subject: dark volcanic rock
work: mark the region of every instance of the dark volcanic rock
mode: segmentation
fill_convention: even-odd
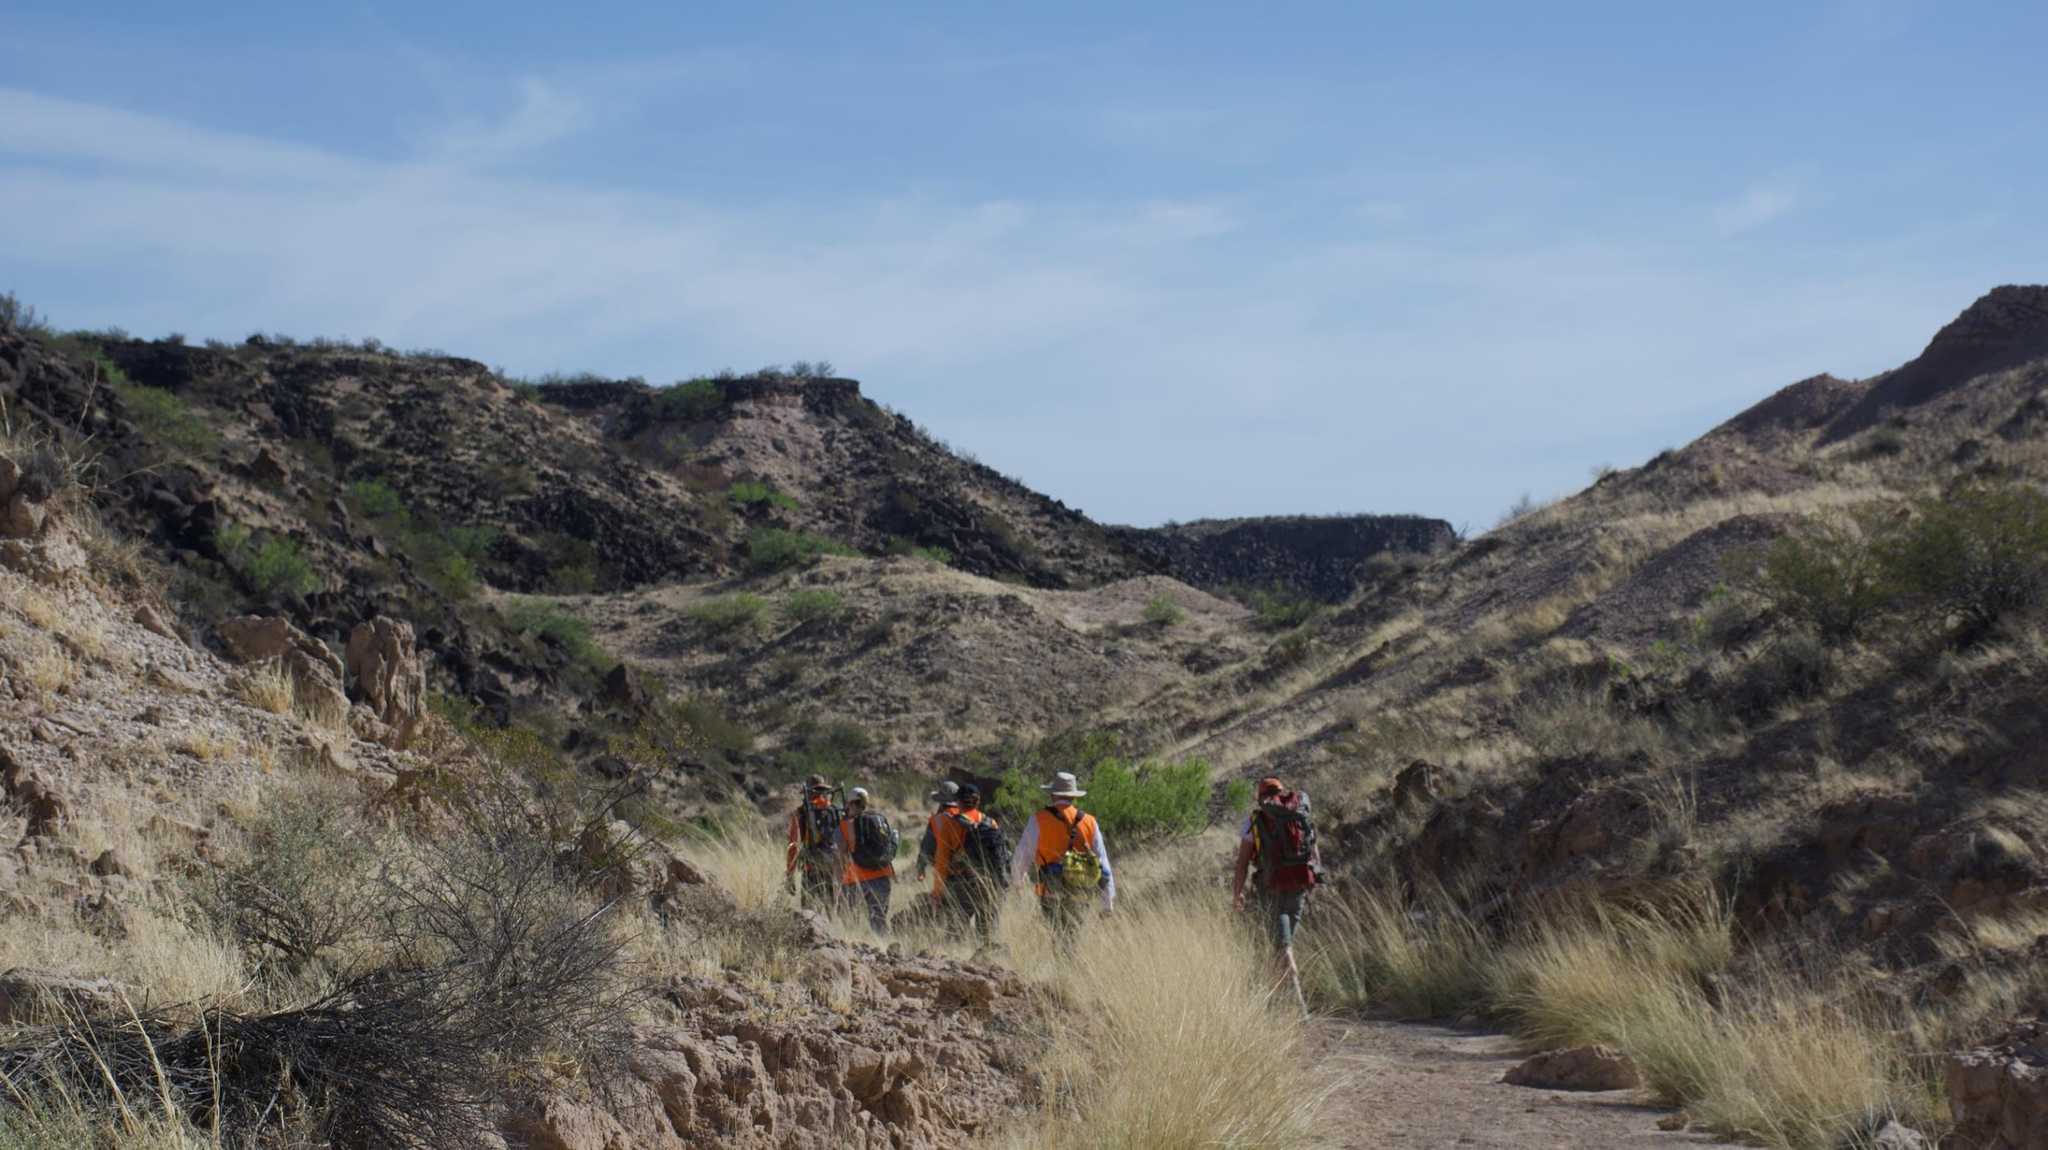
[[[1993,289],[1940,331],[1918,358],[1876,380],[1865,396],[1830,424],[1826,438],[1836,441],[1875,425],[1889,412],[1921,405],[1977,377],[2048,356],[2048,286],[2007,286]]]
[[[1130,549],[1154,570],[1196,586],[1213,589],[1236,586],[1291,589],[1328,601],[1342,600],[1360,583],[1360,567],[1374,556],[1390,553],[1431,553],[1455,544],[1455,531],[1446,521],[1410,515],[1364,516],[1286,517],[1206,521],[1157,529],[1109,528],[1110,537]]]

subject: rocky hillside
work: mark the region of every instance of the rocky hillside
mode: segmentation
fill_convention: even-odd
[[[1111,528],[1112,535],[1152,569],[1209,590],[1285,588],[1328,602],[1341,601],[1371,580],[1367,565],[1377,560],[1429,556],[1456,544],[1455,531],[1445,521],[1414,516],[1294,516],[1202,521],[1151,529]]]

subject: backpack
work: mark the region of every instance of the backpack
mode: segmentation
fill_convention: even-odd
[[[963,841],[952,857],[954,865],[964,874],[969,875],[999,890],[1008,888],[1011,860],[1011,850],[1007,839],[994,819],[986,817],[978,821],[969,820],[958,814],[953,814],[964,832]]]
[[[1317,884],[1316,834],[1306,795],[1298,791],[1292,791],[1259,804],[1254,816],[1258,844],[1261,877],[1268,889],[1282,891],[1305,890]]]
[[[1070,822],[1055,808],[1047,808],[1066,829],[1068,836],[1066,849],[1059,859],[1043,869],[1049,886],[1057,884],[1070,894],[1092,891],[1102,886],[1104,876],[1100,861],[1078,831],[1082,820],[1087,817],[1077,811],[1075,819]]]
[[[815,852],[830,852],[836,849],[843,812],[835,805],[818,806],[806,803],[799,813],[802,820],[802,842],[807,850]]]
[[[852,859],[857,866],[871,870],[884,868],[892,863],[897,853],[900,837],[895,827],[879,812],[865,811],[853,823],[853,836]]]

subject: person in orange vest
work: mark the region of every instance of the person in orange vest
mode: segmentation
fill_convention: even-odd
[[[894,859],[899,843],[898,833],[883,814],[869,810],[869,795],[865,788],[855,786],[850,793],[839,829],[841,855],[844,860],[841,881],[845,905],[865,905],[871,927],[878,936],[889,932],[889,909],[894,877]]]
[[[1002,892],[1010,881],[1011,860],[1008,844],[997,821],[982,810],[979,787],[970,783],[957,788],[957,805],[936,828],[934,905],[956,930],[974,929],[979,955],[994,945],[994,929]]]
[[[930,892],[932,905],[936,914],[943,912],[944,879],[934,870],[940,826],[961,809],[958,799],[960,785],[952,780],[945,780],[927,797],[937,806],[928,818],[920,843],[914,878],[921,883],[930,872],[932,876]]]
[[[1275,987],[1288,987],[1305,1015],[1307,1011],[1292,945],[1302,921],[1309,893],[1321,880],[1321,865],[1307,794],[1287,788],[1277,777],[1262,778],[1256,789],[1257,803],[1244,824],[1235,861],[1232,886],[1233,910],[1241,914],[1247,909],[1247,876],[1256,867],[1252,885],[1274,953]]]
[[[823,910],[829,909],[839,896],[842,861],[839,856],[842,813],[833,802],[833,787],[822,775],[811,775],[805,784],[805,801],[790,815],[787,828],[786,879],[792,893],[800,893],[800,903]]]
[[[1049,803],[1027,822],[1011,865],[1012,885],[1032,881],[1062,954],[1072,954],[1090,895],[1099,897],[1103,913],[1112,913],[1117,889],[1104,836],[1094,816],[1082,812],[1073,801],[1086,795],[1073,773],[1061,772],[1040,788],[1048,793]]]

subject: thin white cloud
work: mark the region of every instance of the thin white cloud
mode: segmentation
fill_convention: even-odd
[[[452,162],[485,163],[526,155],[571,136],[589,123],[591,110],[582,99],[539,77],[525,77],[519,82],[520,103],[501,119],[463,121],[443,131],[432,141],[430,151],[436,158]]]
[[[1462,209],[1495,221],[1521,185],[1466,178],[1453,195],[1402,186],[1403,202],[1430,203],[1427,222],[1357,239],[1356,197],[1332,201],[1330,234],[1273,227],[1306,211],[1244,195],[1082,203],[844,193],[758,205],[537,181],[467,158],[548,144],[577,124],[553,98],[591,108],[581,89],[539,97],[472,146],[411,163],[383,163],[111,109],[0,90],[0,240],[14,288],[63,323],[234,337],[256,328],[437,346],[528,372],[579,368],[654,376],[827,357],[947,436],[1061,496],[1114,519],[1374,507],[1484,519],[1518,491],[1581,481],[1591,460],[1525,455],[1593,411],[1615,440],[1668,432],[1674,410],[1719,406],[1725,414],[1802,374],[1889,366],[1868,333],[1897,331],[1904,356],[1965,294],[1954,285],[1845,265],[1759,287],[1739,245],[1708,245],[1729,260],[1616,237],[1593,243],[1539,227],[1445,230]],[[1875,358],[1863,364],[1816,359],[1814,347],[1852,346]],[[1521,470],[1513,483],[1460,462],[1478,457]]]
[[[1782,218],[1797,208],[1801,198],[1799,188],[1789,181],[1780,179],[1753,184],[1737,197],[1716,206],[1713,213],[1715,225],[1722,236],[1732,238],[1760,229]]]

